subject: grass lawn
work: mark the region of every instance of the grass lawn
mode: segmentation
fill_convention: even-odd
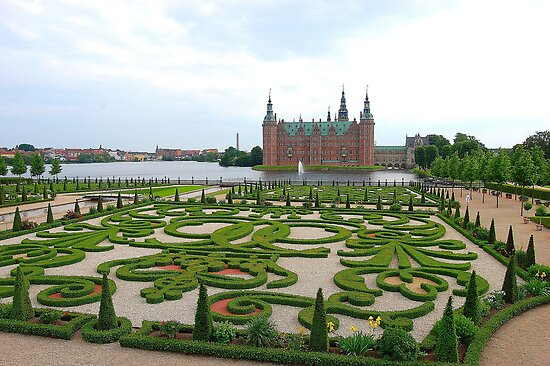
[[[153,188],[153,195],[156,196],[161,197],[174,196],[175,194],[176,186],[172,187],[163,187]],[[206,186],[196,185],[183,185],[181,186],[177,186],[180,195],[195,190],[199,190],[203,188],[207,188]],[[140,194],[147,196],[149,195],[149,188],[143,188],[136,191]],[[121,192],[129,194],[136,192],[135,190],[125,190]]]

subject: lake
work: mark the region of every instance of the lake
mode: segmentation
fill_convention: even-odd
[[[285,171],[277,172],[267,172],[255,171],[248,167],[222,167],[216,163],[212,163],[188,161],[150,161],[146,162],[124,162],[77,164],[62,164],[62,171],[59,176],[71,178],[76,177],[82,178],[86,177],[97,178],[117,177],[124,178],[169,178],[174,181],[180,178],[184,180],[203,180],[207,178],[211,181],[217,181],[221,178],[225,181],[260,180],[264,181],[273,180],[299,180],[306,179],[310,181],[322,180],[328,182],[333,180],[346,181],[366,181],[370,178],[373,183],[379,180],[391,182],[395,180],[399,182],[404,181],[416,180],[417,176],[405,170],[360,171],[356,170],[344,171],[319,171],[302,173]],[[46,165],[45,179],[49,177],[50,166]],[[30,177],[31,173],[27,172],[26,177]]]

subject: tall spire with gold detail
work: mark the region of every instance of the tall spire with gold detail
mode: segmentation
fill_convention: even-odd
[[[373,115],[371,114],[370,107],[370,102],[368,96],[368,86],[367,84],[366,91],[366,96],[364,102],[364,108],[361,114],[361,119],[373,119]]]
[[[338,121],[348,121],[348,111],[346,105],[345,93],[344,89],[344,85],[342,85],[342,94],[341,99],[340,108],[338,112]]]
[[[264,116],[264,121],[275,121],[275,117],[273,111],[271,97],[271,87],[269,90],[269,96],[267,106],[267,113],[265,117]]]

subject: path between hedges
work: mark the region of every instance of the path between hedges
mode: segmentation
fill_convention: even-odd
[[[219,365],[230,366],[275,366],[275,364],[201,356],[192,356],[171,352],[150,351],[120,347],[118,343],[104,345],[88,343],[83,340],[78,332],[73,339],[69,341],[30,335],[15,334],[0,332],[0,365],[7,366],[33,366],[98,365],[122,365],[126,366],[141,365],[174,365],[199,366]]]

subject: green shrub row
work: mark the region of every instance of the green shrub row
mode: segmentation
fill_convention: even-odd
[[[121,337],[130,333],[132,329],[132,325],[130,321],[126,318],[122,317],[117,318],[118,323],[118,327],[110,330],[105,330],[101,331],[96,329],[97,321],[99,320],[95,319],[89,321],[83,325],[81,330],[83,339],[88,342],[95,343],[105,344],[106,343],[111,343],[119,340]]]

